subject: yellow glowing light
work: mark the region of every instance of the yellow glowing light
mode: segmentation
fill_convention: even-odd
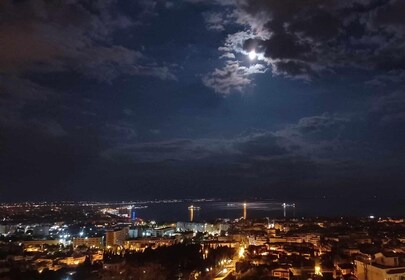
[[[245,250],[242,246],[239,250],[238,254],[239,256],[239,258],[243,258],[244,256]]]
[[[251,60],[255,60],[257,56],[256,52],[254,51],[256,50],[253,50],[249,52],[248,55],[249,59]]]
[[[321,267],[319,266],[315,266],[315,275],[319,275],[322,276],[321,269]]]

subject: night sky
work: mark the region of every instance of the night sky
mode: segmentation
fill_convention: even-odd
[[[0,200],[131,200],[149,198],[222,197],[305,197],[328,196],[352,199],[360,196],[375,197],[405,197],[405,1],[351,0],[182,0],[175,1],[152,0],[1,0],[0,5]]]

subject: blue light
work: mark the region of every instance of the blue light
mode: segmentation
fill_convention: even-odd
[[[131,220],[133,220],[133,222],[136,218],[136,213],[135,208],[132,208],[131,211]]]

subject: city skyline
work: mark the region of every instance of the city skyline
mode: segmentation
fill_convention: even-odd
[[[398,0],[310,1],[278,0],[169,0],[116,1],[112,0],[54,2],[27,0],[20,1],[4,0],[0,4],[0,201],[109,201],[178,198],[214,198],[246,200],[272,198],[290,202],[308,198],[331,199],[333,205],[347,201],[350,206],[357,200],[376,200],[369,212],[382,212],[391,204],[400,209],[405,196],[405,52],[405,2]]]
[[[257,202],[222,202],[222,206],[234,212],[232,216],[222,216],[215,204],[202,204],[206,202],[219,202],[202,200],[173,200],[149,201],[149,206],[155,210],[152,217],[144,217],[146,206],[133,202],[120,202],[8,203],[1,203],[0,208],[0,239],[1,265],[0,276],[4,279],[55,279],[78,280],[109,279],[168,280],[174,279],[227,280],[265,279],[272,280],[298,280],[305,279],[328,280],[365,280],[400,279],[405,276],[404,217],[363,216],[330,217],[295,217],[295,204],[273,202],[273,207]],[[160,204],[174,204],[186,201],[181,208],[185,215],[177,214],[169,219],[156,219],[164,216],[157,208]],[[215,208],[216,216],[200,219],[196,214],[210,207]],[[255,215],[253,210],[268,209],[266,215]],[[286,214],[286,208],[294,208],[292,217]],[[133,216],[133,209],[139,209],[137,216]],[[271,214],[270,207],[279,212]],[[166,209],[175,207],[171,205]]]

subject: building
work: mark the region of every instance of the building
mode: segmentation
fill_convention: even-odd
[[[106,239],[105,237],[106,243],[106,247],[109,248],[116,246],[123,246],[124,242],[128,237],[129,229],[128,227],[122,227],[124,228],[111,230],[106,231]]]
[[[352,264],[350,263],[341,263],[336,266],[336,270],[339,274],[344,276],[347,275],[354,273],[354,268]]]
[[[199,232],[203,233],[206,232],[213,235],[217,234],[218,236],[221,232],[221,224],[217,224],[215,225],[210,223],[206,223],[186,222],[177,222],[176,225],[176,231],[179,232],[184,232],[191,231],[196,233]]]
[[[401,264],[400,263],[399,255],[393,252],[387,252],[381,253],[381,252],[374,255],[374,260],[376,264],[384,266],[393,267],[397,267]]]
[[[131,221],[134,221],[132,222],[136,221],[136,212],[135,207],[131,207],[130,210],[130,217]]]
[[[103,248],[103,237],[86,237],[82,238],[74,238],[73,241],[73,247],[75,248],[79,246],[85,246],[89,248]]]
[[[152,228],[143,226],[137,226],[133,227],[130,227],[128,233],[128,238],[133,239],[138,238],[159,237],[165,237],[172,236],[175,234],[176,228],[175,226],[168,226],[156,228]]]
[[[286,280],[290,279],[290,272],[288,268],[279,267],[281,268],[273,269],[272,272],[272,276],[275,278],[288,279]]]
[[[81,264],[86,260],[86,256],[80,256],[76,257],[68,257],[62,258],[58,260],[58,264],[69,267],[76,267]]]
[[[204,248],[210,248],[215,249],[219,247],[237,248],[240,245],[239,242],[232,240],[225,241],[219,240],[205,240],[207,241],[203,241],[202,244]]]
[[[401,262],[398,254],[391,252],[386,253],[379,253],[375,254],[373,259],[371,258],[363,260],[355,260],[355,274],[359,280],[400,280],[405,279],[405,265]]]
[[[176,228],[175,227],[167,226],[168,227],[155,228],[155,236],[158,237],[173,236],[175,232]]]
[[[12,226],[7,224],[0,224],[0,235],[6,235],[13,231],[15,231],[16,226]]]
[[[44,245],[50,246],[53,246],[61,244],[62,243],[58,240],[52,239],[45,239],[41,240],[31,240],[23,241],[19,242],[24,246],[24,248],[30,247],[37,246],[42,248]]]
[[[129,227],[128,234],[128,238],[132,238],[131,239],[142,237],[143,229],[142,227],[131,227],[130,229]]]
[[[142,239],[126,240],[124,243],[124,248],[131,251],[138,251],[143,252],[146,248],[150,248],[155,249],[162,246],[171,246],[175,244],[176,240],[172,238],[145,238],[147,239]]]
[[[260,246],[262,246],[266,244],[269,240],[266,235],[251,235],[247,237],[249,238],[248,239],[249,245]]]
[[[35,236],[43,236],[41,237],[49,236],[49,232],[50,226],[48,225],[36,225],[33,229],[33,233],[31,233]]]
[[[400,280],[405,279],[405,267],[396,268],[392,268],[380,266],[375,264],[369,264],[366,262],[356,260],[355,263],[356,267],[356,271],[355,275],[357,276],[358,280]]]

